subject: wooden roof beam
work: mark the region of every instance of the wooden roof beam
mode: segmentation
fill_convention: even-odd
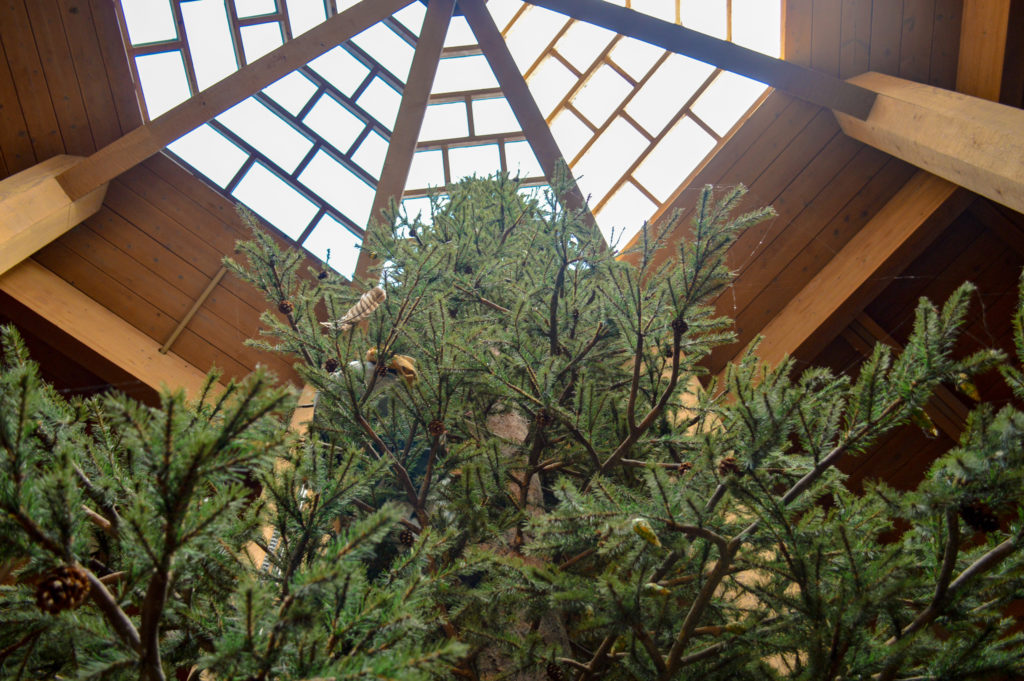
[[[367,236],[392,201],[400,201],[407,181],[444,43],[454,8],[455,0],[431,0],[427,8],[420,37],[418,41],[386,154],[382,172],[371,208]],[[363,249],[359,255],[355,271],[356,277],[366,277],[371,263],[370,251]]]
[[[562,199],[569,209],[582,211],[585,221],[596,230],[597,223],[587,205],[586,200],[575,181],[546,121],[530,91],[503,38],[485,6],[484,0],[460,0],[459,4],[480,46],[542,169],[550,183],[562,167],[567,173],[568,186]]]
[[[598,25],[617,33],[643,41],[764,83],[800,99],[863,119],[867,117],[875,100],[875,94],[870,90],[797,64],[772,57],[724,40],[718,39],[688,28],[600,0],[526,0],[531,4],[559,12],[576,19]]]
[[[161,150],[169,144],[243,100],[411,3],[414,0],[363,0],[354,6],[334,16],[255,61],[140,127],[130,132],[58,175],[57,179],[69,197],[75,201]]]
[[[0,289],[13,298],[119,368],[154,390],[183,388],[191,398],[197,397],[206,379],[206,373],[172,352],[160,353],[160,344],[32,259],[26,259],[0,277]]]
[[[4,273],[32,254],[99,210],[105,196],[107,183],[100,184],[76,200],[71,198],[56,179],[60,173],[80,162],[82,157],[61,155],[46,160],[0,181],[0,274]]]

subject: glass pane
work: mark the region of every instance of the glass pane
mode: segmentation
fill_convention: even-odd
[[[491,175],[500,170],[500,161],[498,148],[496,144],[453,148],[449,150],[449,157],[451,180],[455,182],[467,176],[476,175],[481,177]]]
[[[566,16],[531,5],[512,25],[506,37],[506,42],[511,53],[521,72],[526,72],[544,49],[554,38],[568,20]]]
[[[476,44],[476,40],[465,17],[461,16],[453,16],[444,41],[444,46],[459,46],[472,45]]]
[[[332,269],[345,276],[351,278],[354,272],[359,253],[360,239],[343,224],[329,215],[323,215],[302,245],[310,252],[329,265]]]
[[[647,145],[647,141],[636,128],[620,118],[616,118],[594,143],[573,169],[574,173],[585,195],[591,195],[594,203],[600,201],[616,181]]]
[[[318,151],[298,178],[307,187],[325,200],[340,212],[357,224],[365,225],[369,216],[374,196],[376,191],[363,181],[349,169],[323,151]]]
[[[580,91],[573,97],[572,101],[577,110],[593,124],[599,127],[605,123],[610,116],[632,90],[632,86],[613,69],[606,65],[602,65],[591,77]]]
[[[386,156],[388,145],[387,140],[376,132],[370,132],[352,156],[355,162],[372,176],[379,178],[382,171]]]
[[[445,58],[440,60],[433,84],[431,92],[450,92],[497,87],[497,82],[484,55],[473,55],[471,56]]]
[[[426,108],[420,134],[420,140],[434,140],[464,137],[469,134],[465,103],[461,102],[430,105]]]
[[[523,141],[505,143],[506,162],[508,173],[513,177],[517,176],[521,178],[544,177],[545,175],[528,142]]]
[[[301,234],[317,212],[316,206],[287,183],[261,164],[257,163],[248,171],[234,191],[233,195],[266,220],[291,238],[296,240]]]
[[[681,23],[685,26],[723,40],[727,38],[727,0],[680,0]]]
[[[715,69],[711,66],[680,55],[673,54],[662,64],[634,97],[626,107],[626,111],[652,135],[657,135]]]
[[[725,135],[732,126],[740,119],[767,88],[764,84],[729,72],[723,72],[717,76],[715,80],[698,99],[692,108],[693,112],[708,124],[718,135]]]
[[[405,81],[408,75],[414,52],[414,48],[383,23],[378,23],[354,37],[352,41],[366,52],[385,68],[401,80]]]
[[[405,187],[420,189],[430,187],[445,186],[442,153],[439,149],[431,151],[421,151],[414,154],[407,182]]]
[[[243,18],[263,15],[276,13],[277,9],[275,0],[233,0],[235,5],[237,14],[239,18]]]
[[[292,115],[297,115],[307,103],[316,90],[316,85],[296,70],[262,90]]]
[[[550,114],[566,94],[577,82],[577,77],[560,62],[549,56],[541,63],[528,80],[531,91],[542,113],[546,116]]]
[[[287,173],[292,173],[312,147],[312,142],[284,120],[253,98],[249,97],[216,118]]]
[[[223,188],[227,185],[250,155],[207,124],[203,125],[168,145],[168,149],[187,162],[213,182]]]
[[[572,160],[589,140],[593,134],[592,130],[574,114],[567,110],[563,110],[553,120],[551,126],[552,133],[562,153],[567,160]]]
[[[500,30],[504,31],[510,21],[523,4],[520,0],[489,0],[487,7],[495,23]]]
[[[419,35],[425,15],[425,6],[417,2],[414,2],[407,5],[402,9],[393,14],[393,17],[413,33]]]
[[[715,146],[715,140],[689,117],[683,117],[653,149],[633,173],[634,177],[663,203],[679,185]]]
[[[637,11],[654,17],[661,20],[673,23],[676,22],[675,2],[663,0],[631,0],[631,8]]]
[[[401,101],[401,95],[389,85],[376,76],[371,83],[357,100],[360,106],[373,116],[382,124],[390,130],[393,126]]]
[[[556,44],[556,48],[560,54],[582,72],[588,68],[611,41],[615,34],[605,29],[586,22],[575,21]]]
[[[410,221],[418,219],[425,224],[432,224],[431,201],[427,196],[418,198],[404,199],[402,202],[402,207]]]
[[[190,92],[181,52],[173,51],[136,57],[136,64],[148,114],[151,120],[189,98]]]
[[[622,185],[595,216],[602,232],[611,246],[622,249],[638,231],[646,220],[650,219],[658,207],[633,185],[628,182]]]
[[[781,11],[779,3],[774,0],[732,0],[732,38],[733,42],[773,57],[781,57]]]
[[[664,53],[663,49],[642,41],[628,38],[624,38],[617,43],[610,53],[611,59],[637,81],[643,78],[651,68]]]
[[[350,95],[361,85],[369,72],[368,68],[340,45],[310,62],[309,66],[343,94]]]
[[[519,131],[520,127],[517,119],[508,102],[505,98],[496,98],[492,99],[474,100],[472,104],[474,117],[475,132],[479,135],[493,134]]]
[[[244,55],[247,63],[251,63],[280,46],[283,42],[283,36],[279,22],[274,22],[241,27],[241,35]]]
[[[198,87],[202,90],[237,70],[236,58],[232,44],[231,32],[224,3],[219,0],[201,0],[180,4],[187,38]]]
[[[329,95],[323,94],[304,119],[304,123],[341,153],[347,154],[351,146],[366,127],[366,123]]]
[[[287,6],[290,26],[293,37],[297,36],[324,21],[326,17],[323,0],[287,0]]]
[[[129,40],[133,45],[170,40],[174,40],[177,36],[174,20],[169,0],[122,0],[122,6],[129,35]]]

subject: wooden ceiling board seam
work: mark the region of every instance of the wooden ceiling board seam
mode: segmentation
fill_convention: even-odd
[[[959,50],[959,39],[961,31],[961,20],[963,9],[963,0],[936,0],[935,19],[932,36],[928,83],[933,86],[951,89],[955,88],[956,75]]]
[[[104,64],[121,134],[126,134],[143,123],[142,111],[136,93],[131,69],[126,54],[114,3],[109,0],[80,0],[83,4],[87,2],[91,11],[92,19]]]
[[[899,66],[900,42],[902,34],[903,0],[874,0],[872,7],[871,45],[869,53],[869,70],[885,73],[894,74],[898,72]]]
[[[804,66],[810,66],[811,62],[812,16],[812,0],[783,0],[783,14],[782,18],[783,28],[783,58],[794,63]]]
[[[0,5],[0,33],[3,37],[7,58],[36,159],[43,160],[64,153],[63,142],[36,46],[25,4],[20,0],[10,0]]]
[[[997,209],[994,203],[983,197],[978,197],[968,211],[973,215],[1002,240],[1006,247],[1016,252],[1018,256],[1024,258],[1024,226],[1011,220],[1007,214],[1008,208],[1005,212]]]
[[[904,0],[904,8],[900,46],[899,77],[920,82],[927,82],[930,74],[931,47],[935,22],[935,0]]]
[[[26,4],[36,46],[63,142],[65,153],[84,156],[94,151],[96,147],[87,118],[80,85],[74,68],[61,14],[55,0],[32,0]]]
[[[845,79],[868,70],[870,61],[871,20],[872,0],[845,0],[842,5],[839,45],[840,52],[839,63],[839,77]]]
[[[4,38],[0,30],[0,101],[5,103],[0,109],[0,146],[4,151],[5,165],[4,178],[33,166],[37,160],[16,88],[4,46]]]
[[[840,72],[840,63],[842,0],[814,0],[812,11],[811,40],[811,61],[810,65],[814,70],[838,77]]]

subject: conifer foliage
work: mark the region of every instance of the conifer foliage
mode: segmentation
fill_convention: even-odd
[[[751,349],[717,382],[702,375],[701,360],[732,337],[728,320],[715,317],[710,301],[731,283],[725,252],[741,231],[770,216],[771,210],[739,211],[743,188],[702,192],[686,239],[664,263],[657,257],[673,224],[644,230],[629,259],[623,259],[578,215],[501,177],[464,180],[434,203],[428,220],[397,214],[366,246],[382,264],[371,283],[300,270],[301,258],[257,229],[230,268],[267,294],[266,334],[254,343],[296,357],[298,372],[318,391],[314,404],[301,404],[261,372],[192,402],[171,392],[153,409],[116,396],[66,401],[43,384],[13,331],[4,331],[0,407],[0,553],[7,577],[0,603],[0,674],[5,678],[190,679],[879,679],[958,679],[1024,672],[1021,642],[1006,607],[1024,596],[1023,525],[1019,503],[1024,467],[1024,414],[1011,406],[977,405],[958,446],[936,461],[917,491],[899,491],[877,481],[856,495],[845,488],[836,461],[859,455],[893,428],[922,421],[930,394],[942,382],[971,394],[973,374],[998,368],[1022,400],[1022,371],[994,350],[956,358],[952,352],[973,290],[965,284],[942,306],[921,302],[912,336],[899,355],[880,345],[855,377],[761,364]],[[307,426],[300,434],[285,425],[293,407]],[[1019,349],[1024,356],[1024,311],[1014,319]]]

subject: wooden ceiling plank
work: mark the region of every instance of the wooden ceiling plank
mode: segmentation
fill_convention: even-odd
[[[174,388],[183,388],[192,398],[198,395],[205,380],[205,373],[175,354],[160,354],[158,343],[33,260],[26,260],[0,277],[0,289],[77,339],[92,350],[154,389],[159,390],[165,385]]]
[[[569,16],[704,62],[767,84],[809,102],[844,112],[854,117],[867,118],[875,98],[874,94],[857,85],[795,63],[781,60],[702,33],[600,0],[527,0],[531,4],[563,13]]]
[[[168,144],[253,94],[407,5],[413,0],[363,0],[354,6],[311,29],[142,126],[132,131],[88,157],[83,163],[63,173],[58,179],[71,197],[78,198],[161,150]]]
[[[885,272],[900,271],[930,243],[969,204],[969,193],[958,190],[957,186],[933,175],[919,171],[769,323],[762,331],[764,339],[757,352],[764,361],[774,364],[799,350],[813,356],[846,325],[839,321],[859,312],[874,297],[885,280],[878,276]]]
[[[903,78],[920,82],[927,82],[929,77],[931,50],[935,25],[936,0],[904,0],[904,10],[900,43],[900,58],[898,75]]]
[[[810,67],[811,59],[811,50],[813,6],[813,0],[783,0],[782,4],[783,18],[783,55],[786,60],[806,67]]]
[[[869,68],[873,71],[895,74],[899,69],[900,42],[902,33],[902,20],[904,3],[900,0],[873,0],[872,10],[869,57]]]
[[[872,4],[871,0],[848,0],[842,4],[840,35],[840,50],[839,77],[845,79],[869,70],[871,35],[871,22]]]
[[[1024,211],[1024,110],[870,71],[851,80],[880,94],[868,120],[863,121],[837,111],[836,116],[844,132],[854,138],[1018,211]]]
[[[460,6],[482,50],[540,165],[550,182],[564,168],[568,185],[562,198],[570,210],[582,211],[584,220],[595,230],[597,225],[582,193],[573,177],[546,121],[516,64],[505,41],[491,17],[482,0],[460,0]]]
[[[964,0],[961,24],[961,36],[957,70],[956,87],[958,92],[993,101],[999,100],[1003,67],[1005,58],[1011,5],[1011,0]]]
[[[838,78],[840,70],[841,34],[843,9],[841,0],[814,0],[812,11],[811,40],[811,68]]]
[[[936,0],[932,35],[929,74],[927,80],[928,84],[948,89],[954,89],[955,85],[960,41],[963,0]]]
[[[17,92],[4,47],[2,37],[0,35],[0,101],[8,103],[0,107],[0,147],[3,151],[6,168],[4,176],[29,168],[37,161],[28,131],[26,122],[18,101]]]
[[[107,184],[100,185],[76,200],[71,200],[56,179],[62,171],[82,161],[79,157],[60,155],[47,160],[0,181],[0,274],[8,270],[80,222],[98,211],[103,202],[107,188]]]
[[[123,134],[138,127],[143,123],[142,112],[133,83],[132,68],[126,55],[117,13],[117,3],[101,0],[82,0],[82,4],[87,4],[92,14],[93,29],[98,40],[117,115],[117,121]]]
[[[433,0],[428,5],[397,115],[388,146],[382,171],[371,208],[367,236],[380,220],[392,201],[400,202],[412,163],[438,65],[455,4],[455,0]],[[361,278],[366,277],[372,264],[371,251],[364,249],[359,252],[354,276]]]

